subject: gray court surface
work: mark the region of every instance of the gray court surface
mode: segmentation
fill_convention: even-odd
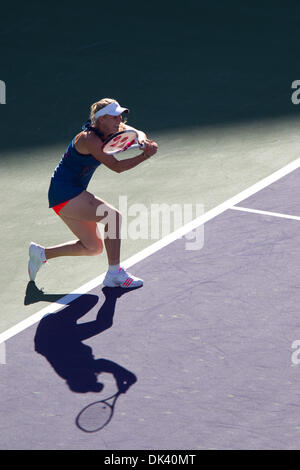
[[[293,343],[300,338],[299,304],[300,300],[300,221],[230,209],[205,224],[205,246],[199,251],[186,251],[186,239],[180,239],[135,265],[130,271],[144,278],[144,287],[130,292],[98,287],[6,342],[6,364],[0,365],[0,449],[59,449],[146,450],[169,449],[300,449],[300,369]],[[300,171],[296,171],[243,202],[241,206],[299,215]],[[86,433],[77,427],[76,418],[84,406],[114,394],[123,378],[135,376],[136,380],[127,391],[118,398],[112,420],[98,433]],[[97,378],[104,386],[101,392],[93,391],[96,381],[92,372],[98,369]]]

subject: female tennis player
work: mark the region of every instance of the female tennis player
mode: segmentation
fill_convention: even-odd
[[[49,205],[78,239],[56,246],[44,247],[33,242],[30,244],[28,268],[30,280],[35,280],[37,272],[48,259],[64,256],[88,256],[101,254],[103,250],[103,243],[97,225],[100,221],[105,225],[104,234],[104,243],[108,260],[108,269],[104,281],[104,286],[129,288],[142,286],[144,281],[133,276],[120,266],[120,245],[121,215],[118,210],[103,200],[87,191],[88,184],[97,167],[102,164],[106,166],[113,171],[119,173],[132,169],[154,155],[157,151],[157,144],[147,138],[146,134],[125,124],[122,119],[123,113],[128,113],[129,109],[121,107],[115,99],[105,98],[91,105],[90,120],[83,126],[83,130],[75,136],[61,159],[52,176],[48,193]],[[123,160],[118,160],[112,155],[105,154],[102,149],[103,143],[109,136],[126,129],[132,129],[137,132],[139,144],[143,145],[143,151],[137,156]]]

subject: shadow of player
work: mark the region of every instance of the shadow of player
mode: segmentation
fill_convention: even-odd
[[[72,294],[60,293],[62,294],[49,294],[45,293],[42,289],[39,289],[36,285],[34,281],[29,281],[26,287],[26,290],[24,300],[24,305],[31,305],[31,304],[43,301],[46,302],[59,302],[60,299],[62,299],[68,295],[69,299]],[[76,294],[73,299],[77,298]]]
[[[105,286],[102,291],[106,299],[98,312],[95,320],[82,323],[76,322],[96,305],[99,299],[96,295],[85,294],[76,299],[69,305],[58,312],[46,316],[39,322],[34,339],[35,351],[44,356],[59,376],[63,378],[71,390],[78,393],[99,392],[103,389],[103,384],[98,382],[97,376],[103,372],[110,373],[114,376],[119,391],[123,393],[137,380],[133,373],[114,362],[104,358],[95,359],[91,347],[82,342],[87,339],[99,334],[113,326],[113,320],[117,299],[126,293],[136,289],[109,288]]]

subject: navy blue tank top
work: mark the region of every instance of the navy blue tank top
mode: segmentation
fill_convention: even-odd
[[[53,207],[59,204],[75,197],[85,190],[89,184],[90,180],[96,169],[101,163],[90,154],[86,155],[80,153],[75,149],[74,137],[53,173],[50,184],[48,193],[49,207]]]

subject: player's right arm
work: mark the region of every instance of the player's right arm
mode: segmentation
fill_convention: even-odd
[[[83,132],[81,136],[80,141],[81,148],[84,148],[85,151],[90,154],[96,159],[106,166],[112,171],[119,172],[119,162],[113,155],[109,155],[105,154],[102,150],[102,143],[98,136],[97,136],[92,132]]]
[[[120,161],[112,155],[108,155],[103,152],[101,146],[99,139],[95,134],[91,133],[84,133],[83,139],[82,143],[87,152],[91,154],[98,160],[110,169],[115,172],[120,173],[131,169],[135,167],[155,154],[157,150],[157,144],[154,142],[146,140],[144,143],[144,150],[140,155]]]

